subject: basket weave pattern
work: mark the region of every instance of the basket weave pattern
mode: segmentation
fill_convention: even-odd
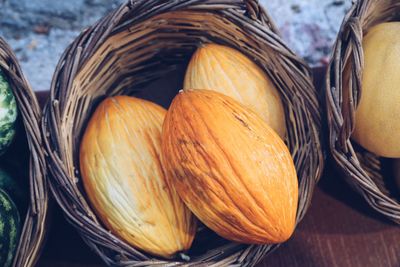
[[[138,0],[126,3],[83,32],[65,51],[54,74],[50,99],[44,111],[43,129],[48,156],[48,166],[51,172],[51,189],[57,201],[65,213],[67,218],[78,230],[86,242],[108,265],[131,266],[161,265],[165,266],[188,265],[196,266],[203,265],[223,266],[237,264],[252,266],[278,245],[249,246],[226,241],[220,242],[215,241],[218,237],[206,234],[206,230],[198,232],[197,236],[209,245],[210,250],[200,253],[193,253],[189,262],[179,262],[156,259],[137,250],[122,241],[111,233],[99,222],[86,199],[80,180],[79,167],[79,147],[81,138],[87,122],[98,103],[107,96],[123,94],[134,95],[142,90],[145,85],[165,75],[177,65],[187,63],[195,49],[202,43],[213,42],[233,47],[250,57],[265,70],[278,88],[285,106],[288,132],[287,144],[293,156],[299,179],[299,196],[298,222],[303,217],[309,205],[315,184],[321,174],[323,167],[323,158],[320,140],[321,114],[316,92],[312,84],[310,72],[305,63],[292,53],[282,41],[269,17],[256,1],[199,0],[183,1]]]
[[[15,96],[19,112],[19,117],[22,121],[25,129],[27,141],[29,148],[29,180],[30,190],[29,207],[26,216],[21,213],[21,220],[24,221],[20,239],[14,260],[13,266],[22,267],[34,266],[37,260],[44,240],[47,220],[48,200],[46,177],[46,165],[44,155],[43,142],[40,129],[40,124],[41,114],[38,102],[32,90],[25,79],[16,58],[8,44],[0,37],[0,67],[10,83],[14,96]]]
[[[400,19],[400,2],[385,0],[366,0],[356,2],[346,16],[342,25],[334,47],[333,56],[328,69],[326,84],[326,97],[327,115],[329,127],[329,143],[332,155],[338,166],[344,173],[347,181],[365,198],[369,205],[395,222],[400,224],[400,202],[392,197],[385,185],[380,158],[356,145],[350,138],[355,125],[355,113],[362,91],[361,82],[364,60],[362,45],[363,37],[371,27],[379,23]]]

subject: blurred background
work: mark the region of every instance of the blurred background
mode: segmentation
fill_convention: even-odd
[[[15,51],[25,73],[34,90],[48,90],[55,67],[63,51],[84,28],[90,25],[111,10],[115,8],[126,0],[0,0],[0,35],[4,37]],[[321,65],[328,61],[330,50],[344,15],[351,5],[352,0],[260,0],[261,4],[266,8],[279,28],[282,36],[290,47],[313,66]]]

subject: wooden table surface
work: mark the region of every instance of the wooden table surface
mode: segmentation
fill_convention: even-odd
[[[344,267],[400,267],[400,227],[393,224],[375,212],[353,191],[348,186],[329,163],[321,180],[315,191],[312,204],[304,219],[299,225],[293,237],[261,262],[258,267],[267,266],[272,267],[277,266],[304,267],[329,267],[333,266]],[[53,220],[48,239],[41,258],[36,266],[52,267],[56,266],[63,267],[93,267],[104,266],[95,254],[89,250],[74,229],[65,222],[59,209],[55,207],[53,215]],[[316,82],[319,88],[322,80],[322,70],[315,70]]]
[[[316,189],[311,207],[304,219],[299,225],[293,237],[261,262],[258,267],[290,266],[295,267],[329,267],[333,266],[344,267],[400,267],[400,228],[373,211],[367,206],[365,202],[348,187],[337,173],[329,166]],[[100,260],[85,245],[73,228],[64,221],[59,210],[55,208],[54,220],[50,232],[49,238],[38,266],[51,267],[57,266],[62,267],[95,267],[104,266]]]

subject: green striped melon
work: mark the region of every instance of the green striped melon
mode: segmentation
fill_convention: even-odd
[[[16,122],[17,116],[17,106],[16,101],[11,89],[10,85],[6,79],[4,75],[0,69],[0,155],[4,153],[6,149],[11,143],[15,135]]]
[[[28,201],[28,194],[26,188],[24,188],[18,180],[13,177],[7,172],[2,168],[0,168],[0,189],[4,190],[11,198],[17,206],[18,210],[22,213],[26,208]]]
[[[14,256],[15,251],[19,240],[20,228],[20,219],[17,207],[6,192],[0,189],[0,266],[7,267],[11,266]]]

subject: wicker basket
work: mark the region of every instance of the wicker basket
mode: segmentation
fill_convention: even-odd
[[[293,155],[298,174],[300,189],[298,221],[303,217],[310,203],[314,187],[323,170],[323,158],[320,140],[321,114],[316,93],[311,81],[310,72],[303,62],[288,49],[277,34],[274,26],[265,12],[256,1],[233,0],[177,0],[171,1],[149,0],[128,1],[81,34],[66,50],[56,70],[51,88],[51,98],[44,111],[43,130],[46,136],[45,141],[49,156],[48,166],[52,173],[51,188],[57,201],[64,211],[68,220],[77,228],[85,241],[108,265],[125,266],[141,266],[152,265],[173,266],[182,264],[194,266],[205,265],[225,266],[234,264],[253,265],[277,246],[251,246],[229,242],[217,236],[207,229],[198,232],[193,246],[189,253],[191,260],[187,262],[167,261],[149,256],[128,245],[109,232],[98,220],[86,199],[80,181],[78,158],[79,143],[88,119],[98,103],[107,96],[122,94],[137,95],[155,100],[166,106],[165,95],[174,96],[182,85],[183,77],[176,74],[177,66],[185,66],[198,45],[204,42],[213,42],[231,46],[250,56],[269,74],[280,91],[286,110],[288,133],[287,142]],[[159,82],[145,89],[148,84],[161,78],[180,76],[172,91],[167,89],[172,82]],[[153,90],[158,87],[164,90]]]
[[[387,166],[389,160],[380,158],[361,148],[350,139],[355,123],[355,112],[362,92],[361,83],[363,68],[363,56],[362,41],[365,34],[370,28],[378,23],[396,20],[400,20],[400,2],[385,0],[367,0],[356,2],[345,17],[335,44],[332,59],[328,68],[326,84],[326,100],[330,139],[329,143],[332,155],[338,166],[344,173],[347,180],[365,199],[369,205],[395,222],[400,224],[400,200],[394,196],[396,192],[392,190],[391,181],[388,177],[392,176]],[[345,66],[351,70],[348,75],[344,75]],[[348,82],[348,86],[343,86],[344,82]]]
[[[40,129],[41,112],[35,95],[25,79],[15,56],[6,42],[0,37],[0,68],[6,76],[10,84],[16,99],[19,112],[19,119],[21,122],[21,127],[11,147],[4,158],[10,161],[5,164],[11,164],[17,160],[23,162],[26,166],[26,170],[23,171],[29,179],[30,191],[29,205],[26,215],[21,214],[21,220],[24,221],[18,246],[14,259],[13,266],[20,267],[34,266],[38,258],[44,240],[47,220],[48,200],[48,191],[46,180],[46,165],[44,155],[43,142]]]

